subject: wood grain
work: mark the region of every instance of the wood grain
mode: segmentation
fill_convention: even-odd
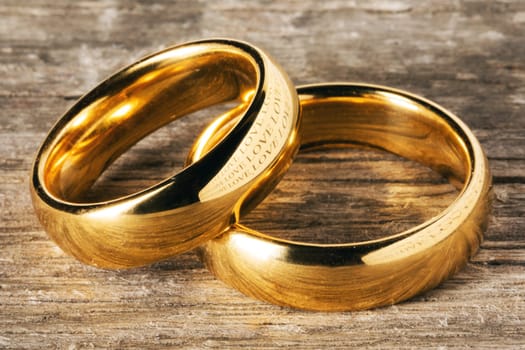
[[[57,348],[72,349],[95,348],[141,349],[146,348],[381,348],[525,348],[525,235],[525,2],[518,0],[494,1],[424,1],[406,0],[361,2],[327,1],[248,2],[150,1],[101,1],[1,0],[0,11],[0,349]],[[85,266],[65,255],[47,238],[33,214],[28,191],[28,175],[34,153],[53,123],[74,101],[110,73],[145,54],[178,42],[212,36],[225,36],[248,40],[268,50],[286,69],[296,84],[330,81],[360,81],[393,86],[424,95],[456,112],[474,131],[487,151],[494,177],[495,199],[491,223],[480,252],[466,268],[436,289],[400,305],[356,313],[314,313],[282,308],[252,300],[216,281],[191,252],[148,267],[126,271],[104,271]],[[453,188],[424,167],[381,152],[344,149],[301,153],[283,183],[243,222],[271,234],[317,241],[338,241],[376,237],[417,224],[442,210],[456,195]],[[217,111],[206,111],[163,128],[140,143],[118,160],[95,187],[92,196],[127,194],[159,180],[179,167],[195,134]]]

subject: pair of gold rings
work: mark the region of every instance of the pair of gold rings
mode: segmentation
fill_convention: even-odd
[[[31,177],[31,193],[37,216],[52,239],[65,251],[85,263],[104,268],[127,268],[152,263],[195,248],[205,264],[215,276],[248,295],[277,304],[316,310],[358,310],[396,303],[436,286],[466,263],[479,247],[488,216],[491,179],[486,158],[477,139],[461,120],[435,103],[403,91],[375,85],[338,83],[294,87],[281,67],[265,52],[247,43],[223,38],[188,43],[153,54],[116,73],[78,101],[53,127],[37,154]],[[257,205],[275,187],[290,165],[298,149],[342,144],[369,145],[420,162],[446,177],[461,191],[455,201],[441,214],[414,228],[379,239],[345,244],[313,244],[275,238],[242,226],[242,216]],[[212,122],[197,139],[190,152],[184,169],[154,186],[121,198],[93,203],[82,200],[92,185],[114,160],[142,138],[171,121],[195,111],[224,102],[235,102],[235,107]]]

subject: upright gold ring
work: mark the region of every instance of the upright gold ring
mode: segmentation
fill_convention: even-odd
[[[147,57],[116,73],[78,101],[51,130],[37,154],[31,176],[31,194],[36,213],[50,236],[63,250],[85,263],[106,268],[123,268],[147,264],[193,248],[218,235],[233,222],[241,207],[256,198],[247,194],[262,178],[273,177],[270,182],[276,184],[288,166],[299,145],[297,130],[299,124],[297,95],[285,72],[263,51],[244,42],[222,39],[193,42],[170,48]],[[94,203],[85,202],[82,198],[100,175],[117,157],[142,138],[162,126],[184,115],[206,107],[228,101],[236,101],[239,105],[232,110],[242,115],[224,138],[204,157],[171,177],[151,187],[125,197]]]
[[[371,308],[395,303],[404,300],[435,286],[459,269],[478,249],[486,223],[489,209],[491,181],[487,160],[477,139],[465,124],[456,116],[434,103],[406,92],[385,87],[360,84],[307,85],[298,89],[302,111],[302,148],[347,144],[367,145],[377,147],[424,164],[447,177],[461,191],[456,200],[439,215],[410,230],[379,239],[345,244],[311,244],[272,237],[238,224],[231,227],[226,233],[206,243],[199,249],[203,262],[219,279],[248,295],[276,304],[314,310],[354,310]],[[221,122],[211,126],[207,133],[200,137],[189,157],[189,162],[198,160],[230,126],[233,118],[224,118]]]

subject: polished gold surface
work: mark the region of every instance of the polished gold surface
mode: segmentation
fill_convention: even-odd
[[[37,154],[32,173],[31,192],[36,213],[49,235],[63,250],[88,264],[109,268],[123,268],[147,264],[193,248],[221,233],[235,218],[242,206],[261,199],[245,195],[263,178],[273,177],[270,182],[276,183],[288,167],[298,147],[297,131],[299,120],[297,93],[283,70],[264,52],[246,43],[224,39],[213,39],[179,45],[149,56],[115,74],[79,100],[53,127]],[[231,113],[242,116],[206,156],[156,185],[125,197],[97,203],[83,201],[86,193],[105,169],[120,155],[141,139],[167,123],[197,110],[224,102],[237,102]]]
[[[366,309],[396,303],[436,286],[463,266],[478,249],[488,217],[491,182],[487,160],[477,139],[461,120],[441,107],[423,98],[401,91],[379,86],[357,84],[308,85],[298,89],[302,108],[302,148],[346,145],[350,144],[377,147],[424,164],[445,176],[460,190],[459,196],[444,212],[416,227],[381,239],[343,244],[312,244],[275,238],[250,229],[240,224],[233,225],[226,233],[204,244],[199,250],[202,259],[206,265],[218,278],[248,295],[276,304],[315,310],[351,310]],[[188,161],[197,161],[235,122],[234,115],[220,117],[212,127],[213,133],[204,133],[195,144]]]

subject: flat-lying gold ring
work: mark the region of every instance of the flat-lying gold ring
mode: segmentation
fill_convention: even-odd
[[[478,249],[488,217],[491,180],[487,160],[479,143],[467,126],[456,116],[434,103],[406,92],[385,87],[360,84],[307,85],[298,89],[302,111],[302,147],[351,143],[377,147],[424,164],[447,177],[461,191],[457,199],[441,214],[412,229],[380,239],[346,244],[312,244],[275,238],[255,231],[239,224],[232,226],[226,233],[206,243],[199,249],[202,260],[216,277],[246,294],[275,304],[315,310],[352,310],[372,308],[402,301],[437,285],[460,268]],[[212,145],[228,127],[228,120],[224,120],[198,139],[188,161],[195,161]]]
[[[212,39],[188,43],[161,51],[145,58],[116,73],[78,101],[51,130],[37,154],[31,176],[31,190],[34,207],[41,222],[53,240],[65,251],[85,263],[106,268],[123,268],[147,264],[193,248],[218,235],[229,226],[245,199],[247,192],[271,172],[275,184],[288,166],[299,145],[297,137],[299,106],[296,91],[285,73],[266,53],[246,43],[224,39]],[[97,203],[86,203],[82,197],[106,168],[122,153],[142,138],[162,126],[188,113],[225,101],[238,101],[238,106],[233,109],[242,116],[224,139],[199,161],[154,186],[128,196]]]

